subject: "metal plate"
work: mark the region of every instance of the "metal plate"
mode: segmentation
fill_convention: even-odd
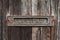
[[[50,17],[46,17],[45,15],[45,17],[37,16],[10,16],[9,18],[8,16],[8,20],[12,21],[9,23],[8,22],[8,26],[52,26],[52,23],[49,22]]]

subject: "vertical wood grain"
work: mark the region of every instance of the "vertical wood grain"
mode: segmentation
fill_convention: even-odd
[[[55,12],[55,0],[51,0],[51,16],[55,16],[56,15]],[[51,29],[51,40],[56,40],[56,37],[55,36],[56,34],[55,29],[56,31],[55,27],[56,26],[52,26]],[[52,24],[54,25],[56,23]]]
[[[32,28],[30,27],[9,27],[9,33],[10,37],[9,35],[9,40],[32,40]]]
[[[37,13],[41,16],[49,16],[50,14],[50,0],[38,0],[37,8],[38,12]]]
[[[28,0],[28,15],[33,16],[31,15],[32,13],[32,0]]]
[[[2,20],[2,0],[0,0],[0,40],[2,40],[2,22],[1,24]]]
[[[13,5],[14,3],[14,15],[19,15],[19,0],[12,0],[14,1]]]
[[[50,12],[51,8],[50,10],[50,0],[38,0],[37,11],[38,9],[37,13],[41,16],[50,16],[51,13]],[[50,27],[41,27],[40,31],[41,29],[41,40],[51,40],[51,37],[50,39],[51,35],[50,33],[51,33]]]
[[[50,32],[50,27],[42,27],[42,40],[50,40],[50,35],[51,37]]]
[[[35,36],[39,35],[37,34],[38,28],[39,27],[32,27],[32,40],[36,40],[38,38]]]
[[[51,3],[50,5],[50,0],[37,0],[39,1],[35,0],[32,0],[32,16],[38,16],[36,15],[43,16],[50,16],[51,13],[50,12],[51,8],[50,10]],[[51,33],[50,27],[41,27],[40,32],[41,30],[41,35],[40,36],[41,40],[51,40],[51,37],[50,39],[51,35],[50,33]],[[35,40],[36,40],[36,38],[32,38]],[[37,28],[39,29],[38,26]],[[35,34],[36,36],[36,31]],[[33,27],[32,29],[34,29]],[[35,36],[34,35],[34,37],[35,37]],[[38,40],[39,40],[39,39],[38,38]]]
[[[11,15],[17,15],[18,16],[18,15],[23,15],[23,16],[31,15],[31,16],[38,16],[39,15],[39,16],[50,16],[50,14],[54,16],[54,13],[55,13],[55,8],[54,7],[55,4],[54,4],[53,0],[9,0],[9,8]],[[52,28],[50,29],[50,27],[42,27],[40,28],[41,34],[40,37],[41,37],[41,40],[51,40],[50,37],[53,35],[54,36],[54,28]],[[14,28],[12,29],[12,33],[11,33],[12,35],[11,35],[12,37],[11,37],[11,40],[20,40],[19,37],[21,37],[21,40],[24,40],[25,39],[25,40],[28,40],[28,39],[31,40],[31,39],[28,38],[26,39],[24,37],[26,37],[27,34],[26,34],[26,32],[25,33],[26,35],[24,35],[24,33],[21,33],[21,36],[19,36],[20,34],[19,34],[19,28]],[[32,29],[30,31],[32,30],[32,35],[31,36],[32,36],[32,40],[36,40],[36,33],[39,28],[38,27],[35,28],[35,27],[32,27]],[[23,32],[26,31],[27,29],[25,30],[24,29],[21,29],[21,32]],[[18,38],[17,37],[15,37],[15,34],[16,34],[16,36],[18,36]],[[54,40],[54,38],[52,37],[52,40]],[[53,33],[50,35],[50,33]],[[21,37],[23,35],[24,37]],[[14,39],[14,37],[17,39]],[[17,34],[18,31],[18,34]],[[43,29],[41,30],[41,29]],[[13,32],[14,31],[14,33]],[[14,33],[16,33],[14,34]],[[51,13],[52,13],[52,14]],[[24,39],[23,39],[24,38]],[[39,39],[38,40],[39,40]]]
[[[19,0],[19,15],[21,15],[21,4],[22,6],[21,0]]]
[[[58,34],[57,37],[58,35],[58,40],[60,40],[60,0],[59,0],[58,9]]]
[[[39,0],[32,0],[32,15],[37,15],[37,1]]]
[[[13,4],[14,6],[14,1],[13,0],[9,0],[9,5],[10,15],[13,15],[15,13],[13,12],[14,10],[13,11],[14,7]]]
[[[21,0],[22,4],[21,7],[21,11],[22,15],[27,15],[28,13],[28,1],[26,0]]]
[[[8,39],[7,35],[7,31],[6,28],[7,30],[6,23],[6,14],[8,13],[9,9],[9,0],[3,0],[3,4],[2,11],[2,37],[3,39],[1,40],[7,40]]]
[[[21,14],[24,15],[31,15],[31,11],[33,10],[31,10],[32,8],[31,9],[32,3],[31,5],[32,1],[30,0],[21,0]]]

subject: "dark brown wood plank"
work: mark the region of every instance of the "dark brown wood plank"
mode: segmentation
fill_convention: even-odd
[[[8,35],[7,33],[8,39],[9,40],[11,40],[11,27],[8,27],[7,31]]]
[[[11,34],[9,34],[11,38],[10,40],[32,40],[32,28],[30,27],[11,27],[10,30],[12,30],[8,32]]]
[[[2,0],[0,0],[0,40],[2,40]]]

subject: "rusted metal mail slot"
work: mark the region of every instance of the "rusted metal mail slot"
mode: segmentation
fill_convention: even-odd
[[[7,26],[52,26],[52,23],[48,20],[52,17],[48,16],[9,16],[8,19],[10,21]]]

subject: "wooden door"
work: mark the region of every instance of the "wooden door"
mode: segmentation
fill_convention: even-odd
[[[51,6],[53,1],[52,0],[6,0],[6,1],[3,1],[3,5],[4,5],[3,10],[4,12],[2,13],[6,14],[4,19],[6,20],[6,22],[3,20],[6,23],[6,25],[13,21],[14,22],[14,20],[11,20],[11,18],[10,19],[8,18],[9,16],[16,16],[17,17],[17,16],[25,16],[26,17],[26,16],[33,16],[33,17],[36,16],[37,17],[37,16],[42,16],[42,17],[53,16],[51,19],[49,19],[53,23],[53,26],[7,26],[5,28],[3,28],[4,29],[3,32],[5,32],[5,34],[3,33],[3,38],[5,38],[3,40],[6,40],[7,39],[7,40],[54,40],[54,34],[56,33],[54,32],[54,13],[53,14],[54,10],[53,10],[53,6]],[[42,20],[42,23],[45,23],[43,21],[44,19],[42,18],[43,20]],[[6,8],[6,11],[4,11],[5,9],[4,8]],[[8,3],[7,2],[8,2]],[[51,8],[52,7],[52,8]],[[53,11],[53,12],[52,12]],[[11,20],[11,21],[10,20]],[[45,20],[46,21],[46,20]],[[52,20],[52,21],[51,20]],[[6,29],[5,29],[6,28]],[[6,36],[6,37],[5,37]]]

